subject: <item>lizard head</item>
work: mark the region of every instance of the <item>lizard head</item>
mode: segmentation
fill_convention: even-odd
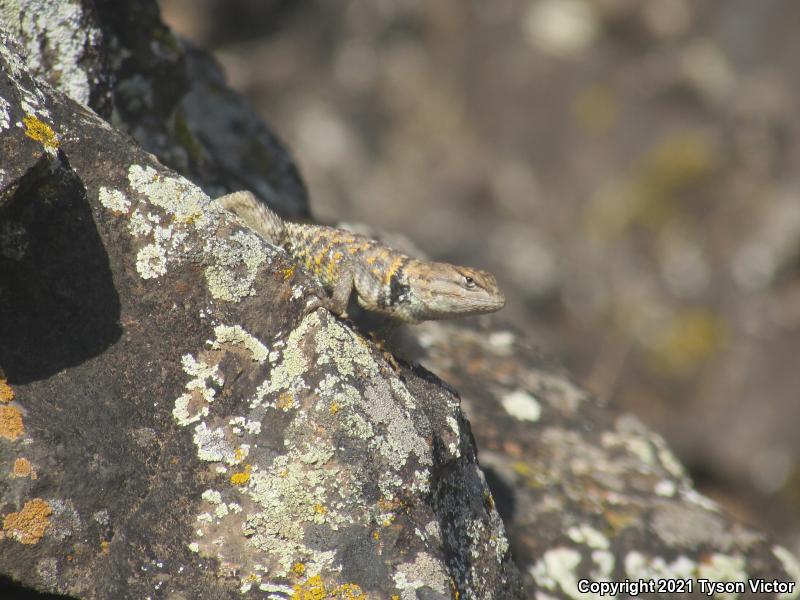
[[[415,272],[409,279],[415,294],[424,307],[422,319],[443,319],[495,312],[505,306],[505,297],[498,287],[495,277],[490,273],[476,269],[435,262],[425,263],[420,262],[415,265]]]

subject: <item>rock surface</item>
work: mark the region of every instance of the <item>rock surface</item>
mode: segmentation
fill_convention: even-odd
[[[185,180],[80,104],[104,93],[67,98],[30,74],[8,34],[0,42],[0,368],[0,515],[0,571],[18,594],[25,588],[85,598],[554,598],[577,598],[577,579],[687,577],[729,580],[757,577],[797,580],[800,574],[790,554],[731,520],[698,494],[659,437],[595,401],[527,348],[518,335],[485,318],[474,325],[432,323],[418,328],[404,354],[424,361],[460,392],[471,415],[492,493],[477,462],[473,438],[454,389],[420,366],[395,366],[356,329],[321,310],[305,314],[305,299],[317,287],[280,252],[229,220],[197,185],[212,172],[223,189],[243,187],[239,175],[216,161],[226,143],[241,143],[211,136],[202,163],[184,162]],[[166,130],[186,95],[175,92],[168,109],[137,129],[140,114],[120,109],[120,86],[148,78],[129,63],[128,77],[109,87],[110,103],[93,105],[169,164],[181,163]],[[121,43],[101,2],[97,24],[111,51],[96,64],[114,64],[114,48],[143,46],[156,14],[145,9],[126,13],[129,26]],[[187,132],[229,130],[219,115],[251,119],[228,91],[204,95]],[[302,214],[302,189],[267,175],[265,199]],[[267,164],[292,165],[280,147],[260,146]],[[154,69],[149,76],[156,90],[161,77],[175,78],[175,71]],[[196,68],[207,73],[211,65],[195,53]],[[291,166],[276,171],[297,175]]]
[[[196,185],[166,169],[129,139],[81,106],[28,75],[9,36],[2,38],[3,162],[2,317],[0,327],[3,403],[0,407],[0,463],[5,474],[0,492],[3,520],[0,571],[26,587],[84,598],[386,597],[523,597],[500,517],[492,503],[456,393],[421,368],[396,371],[365,338],[323,311],[304,314],[307,293],[318,291],[282,253],[232,221]]]

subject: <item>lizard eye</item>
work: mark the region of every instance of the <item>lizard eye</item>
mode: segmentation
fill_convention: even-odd
[[[475,287],[475,282],[473,278],[465,275],[464,280],[464,285],[469,289],[471,289]]]

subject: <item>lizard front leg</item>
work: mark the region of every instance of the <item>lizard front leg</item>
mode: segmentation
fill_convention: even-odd
[[[353,278],[352,273],[343,271],[339,279],[337,279],[331,295],[328,295],[317,286],[307,290],[306,297],[310,297],[304,310],[304,315],[309,314],[319,308],[324,308],[333,314],[341,318],[348,318],[346,310],[351,295],[353,290]]]

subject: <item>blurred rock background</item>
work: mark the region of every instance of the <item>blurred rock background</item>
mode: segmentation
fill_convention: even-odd
[[[215,53],[233,83],[269,120],[295,154],[309,187],[313,214],[322,221],[353,220],[404,233],[434,258],[487,268],[494,272],[510,299],[502,317],[526,332],[531,342],[559,358],[590,390],[635,414],[666,437],[693,474],[699,488],[747,522],[767,531],[800,554],[800,70],[799,3],[785,0],[447,0],[161,0],[165,20],[180,34]]]

